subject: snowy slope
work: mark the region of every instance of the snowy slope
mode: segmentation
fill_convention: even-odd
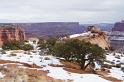
[[[35,63],[36,65],[41,66],[46,66],[38,70],[42,70],[49,71],[48,76],[52,77],[56,79],[67,80],[72,80],[74,82],[87,82],[85,81],[90,82],[94,81],[97,82],[110,82],[102,78],[97,75],[93,74],[82,74],[72,73],[67,71],[62,68],[64,67],[53,67],[48,65],[51,64],[57,64],[62,65],[56,57],[50,56],[40,56],[39,54],[35,53],[31,53],[30,55],[26,54],[24,54],[23,50],[22,53],[16,53],[16,56],[12,56],[10,55],[12,51],[7,51],[7,54],[0,54],[0,59],[5,60],[17,61],[26,63],[31,64]],[[50,59],[49,60],[45,60],[46,57]]]
[[[33,63],[39,66],[51,64],[60,64],[59,59],[58,61],[55,57],[51,56],[41,56],[36,53],[33,53],[29,52],[32,54],[28,55],[30,54],[24,54],[24,52],[20,53],[16,53],[16,56],[11,56],[11,52],[10,51],[6,52],[9,54],[2,54],[4,55],[0,54],[0,59],[5,60],[16,61],[30,64],[34,64]],[[45,60],[45,59],[47,57],[51,60]]]
[[[39,66],[43,66],[43,68],[39,69],[38,67],[38,70],[43,70],[48,71],[48,74],[47,75],[53,78],[58,79],[65,80],[63,81],[72,80],[74,82],[94,82],[92,81],[97,82],[109,82],[109,81],[102,78],[95,74],[84,74],[72,73],[67,71],[62,68],[64,67],[55,67],[49,66],[49,64],[53,64],[62,65],[59,60],[59,59],[56,58],[56,57],[49,55],[43,55],[45,54],[41,55],[43,56],[39,55],[39,52],[41,51],[37,50],[36,44],[35,46],[34,44],[36,52],[31,52],[30,50],[30,54],[23,53],[25,52],[23,51],[14,53],[17,54],[13,56],[13,55],[10,54],[14,51],[10,50],[12,51],[6,51],[6,54],[0,54],[0,59],[5,60],[15,61],[31,64],[35,64]],[[120,70],[120,68],[111,67],[113,68],[111,70],[110,68],[110,73],[109,75],[119,79],[123,80],[124,73]],[[115,64],[116,64],[120,63],[118,62],[119,60],[121,64],[122,63],[124,63],[124,57],[120,57],[120,58],[121,59],[116,58],[119,56],[117,55],[121,56],[121,54],[119,54],[113,55],[112,53],[108,55],[107,54],[106,60],[112,62],[113,60]],[[100,68],[100,66],[96,64],[97,66],[95,67]],[[2,77],[2,75],[0,72],[0,77]],[[82,37],[84,35],[83,33]],[[104,62],[107,63],[109,62]],[[32,44],[31,42],[30,44]]]
[[[48,67],[44,67],[43,70],[45,70],[49,71],[48,76],[58,79],[65,80],[65,81],[70,80],[72,80],[74,82],[93,82],[91,81],[98,82],[110,82],[102,78],[97,75],[93,74],[81,74],[73,73],[65,71],[62,67],[56,67],[46,66]]]
[[[118,79],[123,80],[124,80],[124,73],[121,69],[123,66],[124,68],[124,54],[116,53],[108,53],[110,54],[106,55],[106,58],[107,62],[105,62],[106,64],[111,65],[116,65],[114,66],[118,65],[122,66],[120,68],[114,67],[113,66],[110,70],[110,75]]]

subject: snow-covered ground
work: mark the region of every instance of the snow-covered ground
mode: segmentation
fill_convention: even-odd
[[[73,73],[66,71],[61,67],[56,67],[48,66],[46,67],[45,67],[41,70],[45,70],[49,71],[48,76],[58,79],[64,80],[67,81],[68,80],[72,80],[74,82],[93,82],[91,81],[98,82],[110,82],[102,78],[97,75],[93,74],[81,74]]]
[[[123,66],[124,68],[124,54],[116,53],[111,53],[107,55],[106,56],[106,60],[109,61],[104,63],[111,65],[116,65],[114,66],[119,65],[120,65],[120,68],[114,67],[113,66],[110,70],[110,73],[109,74],[114,77],[121,80],[124,80],[124,73],[121,69]]]
[[[120,68],[111,67],[113,68],[111,70],[110,68],[110,73],[111,71],[110,75],[118,79],[123,80],[124,80],[124,72],[122,72]]]
[[[24,54],[24,52],[23,51],[18,53],[13,53],[17,55],[13,56],[11,54],[12,51],[7,51],[6,53],[8,54],[2,54],[4,55],[0,54],[0,59],[5,60],[16,61],[30,64],[35,64],[39,66],[51,64],[60,64],[60,63],[55,57],[51,56],[41,56],[37,53],[30,52],[30,54]],[[47,59],[48,58],[50,59]]]
[[[116,64],[123,63],[124,65],[124,54],[116,53],[111,53],[108,55],[106,55],[106,60],[112,62],[114,62]]]
[[[0,71],[0,79],[4,78],[5,74],[4,76]]]
[[[93,74],[82,74],[72,73],[67,71],[62,68],[64,67],[55,67],[49,66],[49,64],[53,64],[62,65],[56,57],[50,56],[41,56],[37,53],[31,53],[30,55],[26,54],[25,55],[23,51],[19,53],[16,53],[16,56],[11,56],[11,52],[13,51],[7,51],[6,54],[0,54],[0,59],[5,60],[17,61],[26,63],[31,64],[35,63],[36,65],[41,66],[45,65],[46,66],[38,70],[45,70],[49,72],[48,75],[49,76],[54,78],[57,79],[66,80],[64,81],[68,80],[72,80],[74,82],[87,82],[85,81],[90,82],[94,81],[97,82],[110,82],[102,78],[97,75]]]
[[[49,55],[45,56],[47,55],[39,55],[39,50],[35,49],[37,51],[35,52],[30,52],[30,54],[23,53],[25,52],[23,51],[14,53],[17,55],[10,55],[14,52],[12,51],[6,51],[6,54],[0,54],[0,59],[5,60],[15,61],[31,64],[35,64],[39,66],[43,66],[43,68],[39,69],[38,67],[38,70],[43,70],[48,71],[48,74],[47,75],[53,78],[57,79],[66,80],[64,81],[71,80],[74,82],[94,82],[92,81],[97,82],[109,82],[109,81],[102,78],[95,74],[84,74],[72,73],[67,71],[62,68],[64,67],[53,67],[48,64],[53,64],[62,65],[59,60],[59,59],[56,58],[56,57]],[[114,62],[114,64],[124,63],[124,56],[121,56],[123,55],[117,53],[116,55],[110,54],[106,56],[106,60],[109,61],[109,62],[104,62],[110,64],[111,64],[110,62]],[[122,80],[124,79],[124,74],[121,70],[121,68],[112,67],[110,70],[110,74],[109,75],[119,79]],[[3,78],[2,73],[0,73],[0,77]],[[95,67],[100,68],[100,66],[96,64],[97,66]],[[35,44],[34,47],[36,48]],[[33,44],[32,42],[31,44]]]

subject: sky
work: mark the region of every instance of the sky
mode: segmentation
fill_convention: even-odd
[[[0,0],[0,22],[72,22],[89,23],[111,23],[120,21],[124,19],[124,0]]]

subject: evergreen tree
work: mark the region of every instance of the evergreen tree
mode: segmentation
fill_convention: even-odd
[[[94,66],[94,62],[96,61],[100,61],[104,59],[105,58],[104,54],[104,50],[100,47],[98,45],[94,45],[90,43],[82,41],[75,39],[69,39],[71,40],[61,41],[55,44],[54,48],[53,46],[53,50],[52,54],[56,56],[65,58],[67,61],[71,61],[76,62],[80,65],[81,69],[85,70],[87,67],[87,66],[91,65],[92,67]]]
[[[29,44],[24,44],[22,48],[22,50],[29,51],[29,50],[33,50],[33,46]]]

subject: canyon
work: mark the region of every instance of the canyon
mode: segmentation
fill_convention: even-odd
[[[20,27],[22,26],[10,24],[8,25],[0,25],[0,45],[1,47],[3,43],[9,41],[13,40],[22,41],[26,39],[26,37],[25,32],[23,28]]]
[[[37,24],[33,24],[34,26],[35,27],[38,25],[38,27],[37,28],[33,28],[32,26],[30,27],[26,27],[31,25],[32,24],[28,24],[22,25],[24,24],[20,25],[22,24],[0,24],[0,46],[2,46],[3,42],[5,42],[13,40],[22,41],[26,39],[27,38],[36,37],[45,36],[43,35],[47,34],[46,36],[52,35],[51,34],[52,32],[56,32],[55,33],[54,37],[56,35],[60,36],[58,35],[64,35],[64,32],[65,34],[68,33],[67,35],[74,36],[76,35],[76,33],[81,33],[78,35],[82,35],[80,36],[74,37],[81,40],[84,40],[93,44],[97,44],[98,45],[104,49],[109,49],[110,45],[107,38],[107,35],[100,30],[94,26],[92,26],[88,32],[84,32],[83,30],[85,29],[81,29],[79,26],[79,23],[73,22],[66,23],[60,22],[62,23],[49,23]],[[66,28],[67,29],[62,30],[58,31],[57,30],[61,28],[62,29],[62,28]],[[44,32],[47,30],[48,31],[50,32],[48,33]],[[45,27],[44,31],[42,27],[45,26],[44,29]],[[27,29],[32,28],[29,30]],[[55,30],[54,28],[57,27],[56,28]],[[50,29],[50,28],[53,28],[53,29]],[[65,32],[64,30],[65,30],[67,31]],[[49,29],[49,30],[46,29],[48,29],[49,27]],[[46,26],[47,28],[45,28]],[[34,33],[35,31],[35,35]],[[25,26],[26,25],[28,26]],[[75,30],[76,29],[78,30]],[[53,30],[55,31],[52,31]],[[80,32],[79,31],[80,29]],[[33,36],[34,35],[36,36]]]

